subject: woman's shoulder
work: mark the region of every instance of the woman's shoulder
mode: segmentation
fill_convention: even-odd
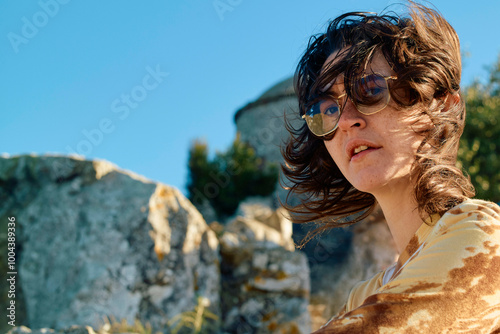
[[[450,279],[449,275],[458,270],[464,275],[474,276],[476,272],[496,271],[495,266],[482,266],[486,263],[495,263],[500,260],[500,207],[495,203],[474,199],[470,199],[451,209],[443,215],[434,217],[430,225],[424,224],[417,232],[419,242],[412,247],[413,251],[406,262],[400,264],[400,270],[395,273],[393,280],[383,287],[383,291],[405,291],[415,289],[423,282],[422,273],[425,273],[425,285],[434,284],[436,292],[441,290],[442,284]]]
[[[488,215],[498,220],[500,216],[500,206],[497,204],[489,201],[478,199],[469,199],[449,210],[445,215],[458,215],[466,213],[470,213],[472,214],[476,213],[480,213]]]
[[[500,238],[500,206],[495,203],[478,199],[468,199],[448,211],[438,219],[434,228],[434,234],[440,235],[461,230],[475,231],[479,234],[496,235]]]
[[[486,270],[493,270],[494,266],[479,269],[476,265],[499,261],[500,257],[500,207],[494,203],[482,200],[470,199],[451,209],[439,218],[433,227],[427,227],[431,230],[426,239],[418,256],[406,267],[406,274],[410,274],[423,269],[439,281],[446,279],[448,274],[454,270],[462,270],[464,266],[475,269],[469,273],[480,272]]]

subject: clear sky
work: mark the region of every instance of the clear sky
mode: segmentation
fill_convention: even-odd
[[[233,119],[236,110],[253,100],[275,83],[291,75],[310,35],[323,31],[328,20],[348,11],[380,11],[395,1],[377,0],[328,1],[198,0],[105,1],[87,0],[41,0],[37,1],[2,1],[0,15],[0,67],[3,80],[0,81],[0,151],[11,155],[26,153],[81,153],[87,158],[105,159],[154,180],[175,186],[185,193],[188,149],[194,139],[203,138],[208,142],[211,152],[226,150],[234,138],[236,130]],[[473,78],[486,78],[485,66],[493,64],[500,52],[500,39],[497,34],[500,9],[500,1],[493,0],[485,1],[436,0],[432,2],[456,29],[461,39],[463,52],[470,54],[464,61],[462,85],[470,84]]]

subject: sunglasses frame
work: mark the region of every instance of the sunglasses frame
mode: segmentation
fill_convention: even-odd
[[[322,134],[318,134],[314,133],[309,125],[309,123],[306,118],[306,113],[303,114],[301,118],[305,121],[309,129],[315,136],[319,137],[323,137],[328,135],[332,133],[337,129],[339,122],[345,103],[341,105],[340,100],[341,98],[347,95],[347,92],[337,97],[329,96],[329,99],[336,101],[339,108],[339,112],[338,119],[339,119],[335,125],[334,128]],[[387,98],[387,102],[379,109],[372,112],[364,112],[359,109],[357,104],[350,98],[349,98],[355,107],[357,111],[364,115],[371,115],[376,113],[384,109],[389,104],[390,98],[390,92]],[[374,74],[384,79],[386,84],[387,90],[390,90],[387,80],[391,79],[396,80],[398,76],[385,76],[376,72],[375,72],[362,76],[360,80]],[[311,106],[308,110],[312,108]]]

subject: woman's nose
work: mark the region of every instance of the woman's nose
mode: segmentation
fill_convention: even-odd
[[[348,131],[354,128],[362,128],[366,126],[366,121],[365,119],[366,115],[361,114],[351,100],[347,99],[345,103],[339,120],[338,127],[341,131]]]

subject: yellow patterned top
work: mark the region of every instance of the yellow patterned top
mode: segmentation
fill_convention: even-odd
[[[419,228],[399,258],[396,264],[367,281],[359,283],[353,288],[342,311],[314,334],[336,333],[500,333],[500,207],[493,203],[480,200],[467,200],[444,214],[442,217],[434,216]]]

